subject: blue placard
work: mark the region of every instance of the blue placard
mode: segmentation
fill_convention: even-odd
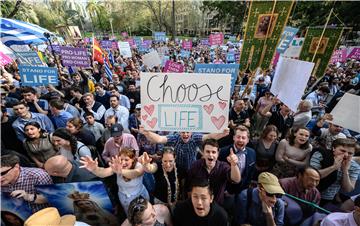
[[[166,33],[164,32],[154,32],[153,35],[155,41],[160,42],[166,42]]]
[[[138,36],[134,36],[136,37],[133,37],[133,39],[137,48],[139,48],[141,46],[142,42],[142,38]]]
[[[231,74],[231,93],[232,93],[234,89],[235,83],[236,82],[239,70],[239,64],[196,64],[195,67],[195,73],[202,73],[221,74]]]
[[[231,63],[235,62],[235,53],[234,52],[231,52],[227,53],[226,59],[227,63]]]
[[[29,66],[19,65],[19,71],[21,79],[21,82],[22,86],[39,86],[51,84],[57,86],[58,84],[58,76],[57,69],[58,68]]]
[[[235,42],[236,40],[236,36],[230,36],[228,40],[228,41]]]
[[[34,66],[44,66],[44,64],[41,60],[37,53],[38,52],[32,51],[28,51],[30,52],[16,52],[16,54],[18,57],[19,62],[21,65]]]
[[[287,26],[288,27],[285,27],[284,31],[281,36],[279,44],[276,49],[278,53],[284,53],[285,51],[289,46],[289,45],[295,36],[299,29]]]
[[[181,50],[180,54],[182,58],[186,58],[184,57],[189,58],[190,56],[190,51],[182,50]]]

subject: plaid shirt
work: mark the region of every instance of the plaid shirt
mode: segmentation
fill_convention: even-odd
[[[24,190],[28,193],[33,194],[36,192],[35,185],[40,185],[53,184],[51,177],[43,169],[37,168],[20,167],[20,174],[15,184],[13,184],[5,186],[1,186],[1,188],[2,192],[6,192],[10,193],[16,190]],[[33,213],[38,211],[39,210],[45,208],[50,206],[47,204],[37,204],[29,202],[27,202],[29,207],[32,209]]]

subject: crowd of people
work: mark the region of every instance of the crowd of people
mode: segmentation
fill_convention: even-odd
[[[151,68],[144,65],[142,57],[144,53],[132,48],[132,58],[125,58],[116,50],[110,50],[114,58],[111,78],[105,74],[105,66],[93,60],[89,68],[69,68],[61,65],[61,56],[52,54],[48,49],[43,52],[44,60],[49,67],[59,67],[59,86],[33,87],[22,86],[16,61],[1,68],[1,190],[16,198],[24,199],[34,213],[24,225],[37,225],[39,218],[46,220],[46,212],[54,214],[60,219],[56,209],[52,209],[44,196],[36,192],[35,185],[92,181],[101,180],[105,184],[118,221],[124,225],[173,225],[178,226],[225,225],[313,225],[320,222],[322,226],[335,225],[360,225],[360,134],[332,123],[333,117],[330,112],[345,93],[360,94],[360,62],[349,59],[343,63],[329,66],[321,80],[311,77],[297,111],[293,112],[269,91],[276,68],[263,71],[253,78],[249,70],[239,74],[230,103],[228,128],[217,133],[147,131],[141,124],[140,78],[142,72],[162,72],[162,65]],[[239,52],[239,46],[228,41],[225,48],[202,45],[198,40],[190,51],[190,56],[182,57],[180,42],[152,43],[151,50],[166,49],[165,55],[171,60],[184,66],[187,73],[193,73],[196,63],[227,63],[226,54],[230,51]],[[72,46],[88,48],[91,59],[91,45],[81,40]],[[244,93],[240,92],[240,85],[249,85]],[[76,223],[72,217],[68,222]],[[360,109],[342,109],[348,111]],[[256,87],[256,94],[251,90]],[[37,51],[36,46],[30,47]]]

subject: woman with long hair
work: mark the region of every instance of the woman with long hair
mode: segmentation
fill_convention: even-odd
[[[151,163],[152,160],[146,152],[141,156],[139,158],[139,162],[143,165],[145,172],[152,173],[154,174],[155,182],[154,196],[155,198],[154,202],[157,203],[166,204],[170,206],[174,205],[180,198],[182,193],[181,188],[182,182],[185,177],[185,172],[180,172],[175,163],[176,155],[174,149],[171,147],[164,147],[161,159],[161,163]]]
[[[83,127],[83,122],[79,117],[75,117],[68,120],[66,126],[67,131],[77,138],[77,140],[85,144],[86,145],[90,145],[94,146],[96,145],[96,141],[95,137],[92,133],[92,132],[84,128]]]
[[[91,156],[91,152],[89,148],[86,145],[79,141],[71,134],[64,128],[58,128],[52,135],[52,142],[54,146],[59,152],[60,154],[64,156],[69,160],[73,160],[80,161],[80,158],[84,156]]]
[[[24,148],[28,155],[35,163],[38,168],[43,168],[45,162],[51,157],[56,155],[57,151],[54,149],[50,139],[50,135],[46,131],[42,129],[39,123],[34,121],[32,121],[27,123],[24,127],[25,138],[26,138],[23,144]]]
[[[299,128],[292,129],[287,139],[281,140],[276,151],[275,159],[277,163],[274,167],[273,171],[275,175],[279,178],[291,177],[296,175],[297,168],[306,166],[309,164],[310,156],[312,150],[312,146],[309,141],[310,131],[305,127],[297,127]]]
[[[109,164],[110,167],[106,168],[100,167],[99,168],[97,159],[93,160],[90,156],[88,156],[81,158],[80,163],[82,164],[81,168],[85,168],[97,176],[102,178],[112,176],[115,172],[117,175],[117,182],[119,190],[118,193],[119,199],[124,210],[127,210],[131,201],[140,195],[149,200],[149,196],[148,192],[143,184],[143,179],[144,171],[143,166],[137,161],[136,154],[136,150],[129,148],[125,147],[121,149],[119,156],[113,157]]]

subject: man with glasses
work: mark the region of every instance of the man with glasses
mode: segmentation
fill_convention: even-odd
[[[279,183],[278,178],[274,175],[268,172],[264,172],[259,175],[258,180],[258,187],[253,189],[251,188],[241,191],[239,206],[236,208],[237,212],[236,221],[237,225],[244,225],[249,224],[253,226],[280,226],[284,225],[284,215],[285,207],[284,203],[280,197],[285,193]]]
[[[1,192],[9,193],[12,197],[24,199],[32,210],[34,212],[44,208],[48,207],[46,198],[41,195],[37,194],[35,189],[35,185],[41,185],[52,184],[52,181],[49,175],[44,170],[39,168],[35,168],[21,167],[19,164],[19,158],[14,155],[4,155],[0,157],[1,167],[0,171],[1,179]]]

